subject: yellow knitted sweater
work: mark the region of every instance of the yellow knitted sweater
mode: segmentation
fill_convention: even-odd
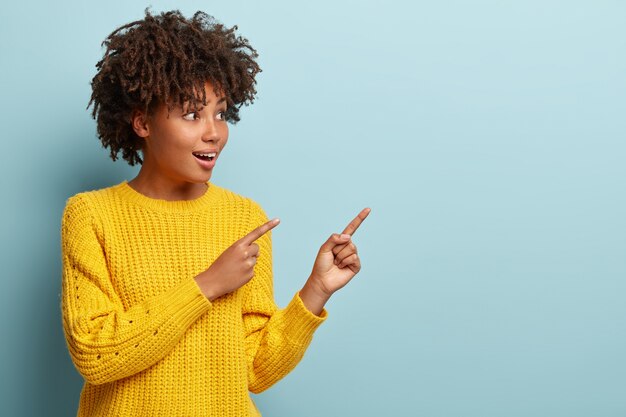
[[[259,225],[269,220],[260,205],[253,200],[211,183],[203,196],[192,200],[170,201],[150,198],[136,191],[124,181],[111,187],[76,194],[67,200],[62,220],[61,235],[63,268],[61,309],[63,329],[72,361],[85,380],[78,406],[78,417],[125,416],[133,417],[260,416],[249,394],[267,389],[291,371],[301,359],[317,328],[327,317],[326,309],[318,316],[307,310],[297,292],[285,309],[278,309],[273,298],[271,230],[256,241],[260,248],[253,279],[241,288],[211,302],[203,294],[193,278],[208,267],[228,247]]]

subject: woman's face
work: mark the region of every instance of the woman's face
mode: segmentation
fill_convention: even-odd
[[[149,177],[151,181],[174,184],[207,182],[210,178],[217,159],[228,140],[228,126],[225,120],[226,100],[224,94],[216,95],[211,84],[207,82],[205,86],[207,105],[194,111],[185,104],[184,109],[176,108],[172,109],[168,117],[166,105],[161,105],[152,116],[144,119],[133,116],[133,126],[138,135],[143,138],[143,162],[142,167],[143,175]],[[216,155],[205,155],[213,152]]]

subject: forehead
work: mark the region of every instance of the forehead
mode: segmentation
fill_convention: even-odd
[[[224,89],[217,85],[212,84],[209,80],[204,82],[203,86],[206,97],[208,103],[214,100],[218,101],[226,96]],[[200,100],[203,94],[198,90],[198,86],[196,84],[193,88],[194,94]]]
[[[228,97],[225,91],[220,88],[215,88],[209,80],[204,83],[205,104],[203,104],[202,97],[202,92],[199,88],[200,83],[194,85],[186,91],[181,93],[187,96],[194,95],[181,103],[178,98],[172,97],[166,101],[162,98],[156,99],[153,106],[151,105],[155,113],[164,112],[166,115],[173,111],[189,111],[192,107],[196,109],[200,108],[206,105],[211,106],[221,105],[223,103],[228,103]]]
[[[203,102],[207,105],[217,105],[227,101],[227,96],[224,90],[220,88],[216,88],[209,82],[205,82],[204,87],[205,101]],[[197,89],[197,87],[194,87],[193,92],[194,97],[197,105],[203,105],[202,96],[202,92]],[[187,107],[192,104],[192,97],[182,103],[182,107]]]

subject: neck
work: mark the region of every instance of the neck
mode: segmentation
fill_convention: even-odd
[[[127,183],[138,192],[150,198],[172,201],[187,200],[192,200],[201,197],[206,191],[208,187],[206,182],[197,183],[186,181],[177,181],[173,179],[161,176],[149,175],[142,168],[136,177]]]

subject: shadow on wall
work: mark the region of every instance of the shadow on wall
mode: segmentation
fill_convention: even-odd
[[[81,144],[69,157],[65,148],[51,160],[59,162],[57,168],[49,170],[50,175],[42,181],[50,185],[31,197],[41,199],[29,205],[39,212],[27,217],[40,219],[42,227],[34,227],[38,236],[31,236],[30,240],[35,247],[30,247],[35,261],[26,266],[25,275],[31,282],[23,285],[30,295],[21,298],[30,300],[29,305],[23,305],[17,317],[24,317],[22,323],[34,323],[36,329],[22,333],[26,336],[19,346],[32,349],[31,354],[21,353],[33,361],[26,366],[21,365],[24,370],[16,370],[17,375],[22,374],[22,387],[15,387],[18,394],[24,397],[13,399],[15,404],[21,408],[10,415],[55,416],[76,416],[83,379],[72,363],[63,333],[60,301],[62,276],[60,237],[61,218],[67,198],[79,192],[106,187],[134,177],[140,166],[130,167],[122,158],[114,162],[108,157],[108,151],[84,139],[95,134],[82,130],[68,133],[67,143]],[[32,371],[32,376],[23,374]],[[17,363],[8,366],[21,366]],[[93,136],[92,140],[99,140]]]

